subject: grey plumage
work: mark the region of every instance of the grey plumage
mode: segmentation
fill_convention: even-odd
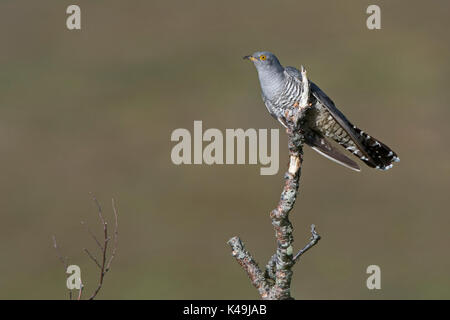
[[[270,114],[287,128],[292,128],[293,124],[291,116],[296,114],[300,116],[296,130],[302,130],[305,137],[305,142],[315,150],[330,159],[354,170],[359,171],[359,166],[328,142],[327,138],[333,140],[371,167],[383,170],[391,168],[393,163],[399,161],[397,154],[384,144],[353,125],[336,107],[333,101],[314,83],[310,81],[310,88],[309,107],[301,112],[297,109],[302,92],[302,73],[294,67],[283,67],[276,56],[269,52],[257,52],[244,58],[252,61],[257,69],[262,92],[262,98]]]

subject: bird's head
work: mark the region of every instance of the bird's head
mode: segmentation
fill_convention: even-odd
[[[276,56],[272,53],[265,51],[261,51],[263,52],[256,52],[251,55],[248,55],[242,58],[252,61],[258,71],[278,71],[283,69],[279,61]]]

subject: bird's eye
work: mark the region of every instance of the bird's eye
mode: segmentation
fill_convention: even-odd
[[[266,56],[265,55],[261,55],[260,58],[261,62],[262,61],[266,60]]]

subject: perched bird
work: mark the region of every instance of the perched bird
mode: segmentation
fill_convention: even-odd
[[[262,92],[262,98],[270,114],[287,128],[301,130],[305,139],[305,143],[324,156],[344,166],[356,171],[360,171],[358,164],[343,154],[326,139],[332,139],[360,159],[370,167],[382,170],[386,170],[392,167],[394,163],[400,160],[395,152],[374,137],[369,135],[352,124],[336,107],[333,101],[313,82],[309,82],[309,105],[303,110],[299,110],[299,103],[302,91],[302,73],[294,67],[283,67],[276,56],[269,52],[257,52],[244,58],[253,62],[257,70]],[[294,127],[291,116],[295,114],[300,115]]]

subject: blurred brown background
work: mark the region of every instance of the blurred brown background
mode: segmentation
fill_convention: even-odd
[[[85,221],[100,234],[96,211],[88,192],[96,193],[111,220],[111,197],[116,197],[120,208],[119,252],[98,298],[137,299],[251,299],[259,297],[242,270],[235,262],[225,241],[238,234],[258,261],[264,265],[276,247],[268,213],[277,203],[287,160],[285,132],[280,130],[280,172],[276,176],[260,176],[259,165],[174,166],[170,159],[170,133],[177,128],[193,129],[193,120],[203,120],[203,128],[281,128],[268,114],[261,100],[255,69],[241,56],[263,49],[275,52],[284,65],[306,66],[310,76],[352,121],[396,150],[402,161],[387,173],[364,168],[359,174],[338,166],[307,148],[299,200],[291,216],[295,229],[295,243],[300,249],[310,236],[309,227],[314,222],[324,239],[295,268],[292,295],[299,299],[450,298],[449,215],[447,207],[450,175],[449,126],[449,1],[126,1],[7,1],[0,3],[0,161],[2,169],[0,181],[0,298],[66,299],[66,276],[51,244],[53,233],[70,263],[79,265],[89,294],[98,279],[95,265],[81,252],[84,247],[97,250],[79,221]],[[76,2],[82,9],[82,31],[66,30],[66,6]],[[366,287],[366,267],[374,263],[382,267],[382,290],[369,291]],[[366,9],[369,4],[381,5],[382,30],[371,31],[366,28]]]

